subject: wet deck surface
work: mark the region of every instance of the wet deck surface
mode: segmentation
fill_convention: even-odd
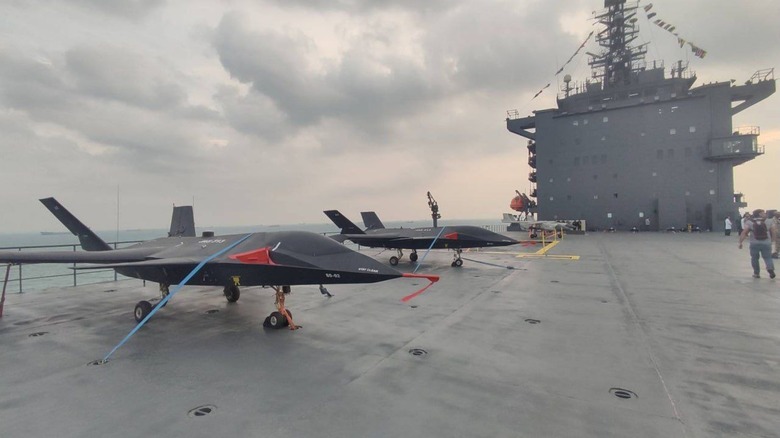
[[[747,250],[736,249],[736,238],[712,234],[593,234],[567,237],[547,254],[568,257],[515,258],[519,247],[468,253],[463,268],[451,268],[449,253],[430,253],[422,272],[441,274],[441,281],[407,304],[399,300],[426,284],[421,280],[400,279],[377,284],[328,287],[335,297],[324,299],[315,287],[295,287],[287,302],[301,331],[262,329],[261,322],[274,307],[271,289],[243,288],[240,301],[229,305],[218,288],[186,287],[103,366],[86,366],[110,351],[133,327],[132,308],[138,300],[156,296],[156,285],[135,280],[8,295],[0,333],[0,436],[7,437],[213,437],[217,436],[310,437],[780,437],[780,281],[752,279]],[[212,411],[201,417],[188,413],[203,405]],[[413,266],[403,263],[398,267],[411,272]],[[376,257],[386,261],[389,251]]]

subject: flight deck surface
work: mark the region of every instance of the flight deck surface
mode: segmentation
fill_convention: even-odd
[[[510,247],[464,252],[464,267],[450,268],[451,254],[441,251],[429,254],[419,272],[438,274],[442,279],[423,294],[404,304],[400,299],[427,284],[423,279],[401,279],[372,284],[327,286],[333,297],[325,299],[314,285],[295,287],[286,302],[300,331],[264,329],[261,322],[273,308],[272,289],[244,288],[238,303],[227,303],[218,287],[186,287],[104,365],[87,365],[104,356],[134,327],[133,305],[157,295],[157,284],[131,280],[8,295],[0,330],[0,436],[8,437],[382,437],[780,437],[780,280],[752,279],[747,249],[738,250],[736,237],[710,233],[593,233],[567,237],[548,251],[549,257],[516,257],[517,251],[534,252],[534,247]],[[386,262],[393,251],[361,250]],[[410,273],[414,266],[405,258],[397,267]]]

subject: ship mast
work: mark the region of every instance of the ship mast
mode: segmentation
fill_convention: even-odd
[[[606,10],[595,17],[606,28],[597,34],[596,39],[602,49],[602,53],[597,55],[589,53],[591,57],[589,64],[593,70],[593,77],[601,79],[602,89],[606,89],[632,84],[636,71],[640,70],[639,61],[643,61],[646,53],[646,43],[633,48],[631,44],[637,37],[638,30],[636,12],[638,5],[626,7],[626,0],[604,0]]]

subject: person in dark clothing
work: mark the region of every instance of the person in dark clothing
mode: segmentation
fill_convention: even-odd
[[[771,256],[772,242],[774,239],[774,231],[766,223],[766,212],[762,209],[758,209],[753,212],[752,218],[746,221],[742,233],[740,234],[738,248],[742,248],[743,241],[749,237],[750,241],[750,247],[751,265],[753,269],[753,278],[760,278],[760,272],[759,257],[763,259],[770,278],[774,280],[775,274],[773,260]]]

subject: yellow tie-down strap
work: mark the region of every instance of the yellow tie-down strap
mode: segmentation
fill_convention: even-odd
[[[516,255],[517,258],[538,258],[558,260],[579,260],[581,256],[573,255],[547,255],[546,252],[556,246],[561,240],[556,240],[545,246],[539,250],[534,253],[524,253]]]

